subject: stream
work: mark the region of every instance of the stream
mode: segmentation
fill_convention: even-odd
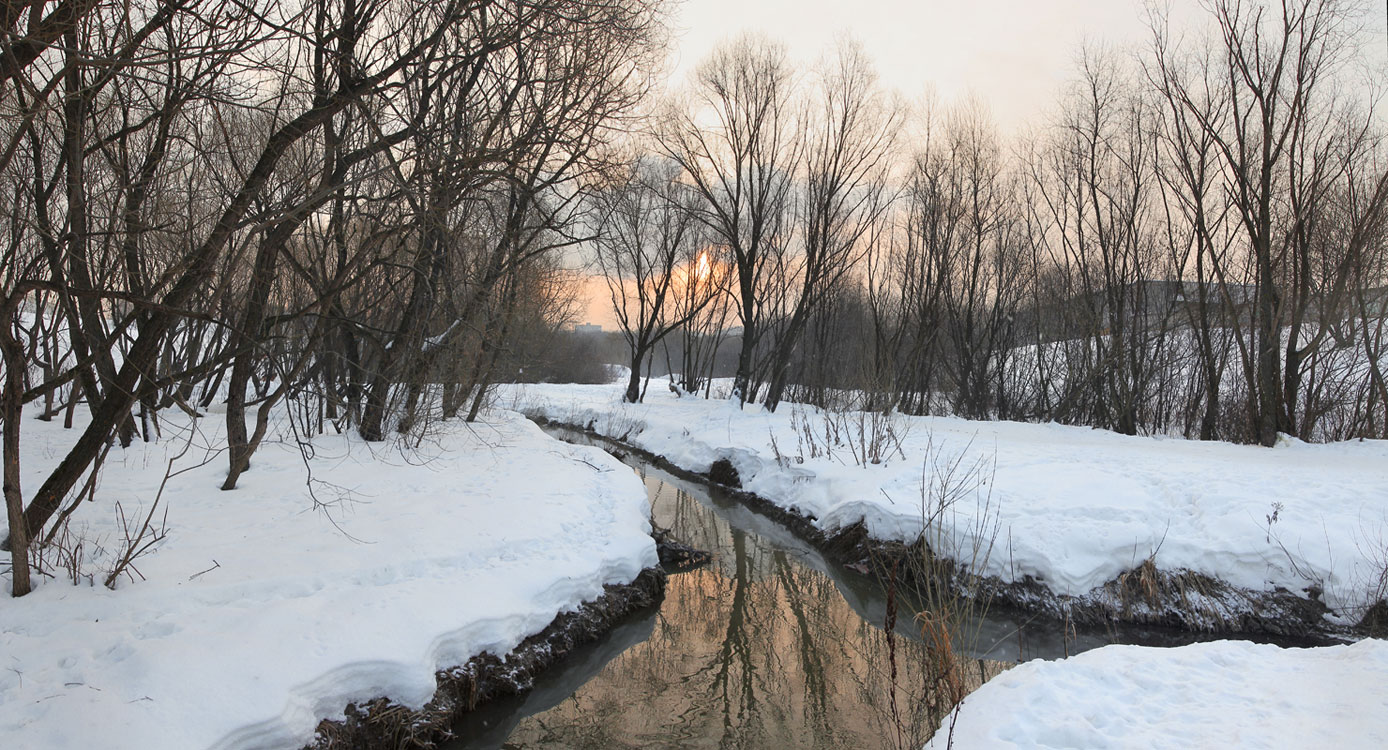
[[[714,553],[712,563],[691,571],[671,573],[662,606],[625,623],[545,672],[526,695],[482,705],[454,727],[459,739],[445,746],[449,750],[488,748],[796,747],[815,748],[919,747],[936,726],[938,709],[923,667],[929,657],[914,612],[898,612],[891,640],[886,633],[888,598],[877,580],[826,560],[811,544],[715,488],[677,478],[634,457],[624,459],[645,481],[655,523],[683,543]],[[970,689],[1015,661],[1036,658],[1057,658],[1114,642],[1177,645],[1210,637],[1159,632],[1067,633],[1057,623],[991,614],[965,628],[967,643],[955,644]],[[547,426],[547,432],[567,442],[604,446],[582,433]]]

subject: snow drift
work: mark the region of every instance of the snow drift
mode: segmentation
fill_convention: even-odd
[[[774,414],[752,405],[740,410],[734,402],[682,397],[652,387],[644,404],[622,404],[620,386],[515,385],[502,398],[525,413],[588,428],[658,455],[687,470],[705,473],[718,458],[730,460],[745,489],[811,519],[827,533],[861,522],[875,539],[909,541],[923,533],[941,468],[953,466],[974,485],[931,528],[941,552],[963,559],[995,521],[999,533],[983,574],[1004,582],[1038,583],[1061,597],[1088,597],[1149,560],[1157,570],[1205,575],[1246,592],[1288,592],[1305,600],[1322,599],[1347,622],[1364,607],[1388,558],[1388,441],[1307,444],[1289,438],[1275,448],[1124,435],[1082,427],[1008,422],[975,422],[955,418],[893,416],[891,428],[900,443],[875,464],[851,460],[851,444],[826,455],[824,438],[807,438],[831,416],[811,407],[785,404]]]
[[[296,748],[310,741],[319,720],[339,716],[347,704],[384,696],[410,707],[422,706],[435,691],[435,673],[481,653],[504,654],[562,613],[602,594],[604,584],[627,583],[656,562],[643,486],[630,470],[599,450],[558,443],[516,414],[493,413],[477,424],[440,423],[416,447],[324,435],[315,439],[307,462],[280,423],[281,441],[264,444],[235,492],[217,490],[225,470],[219,435],[192,432],[193,447],[175,469],[211,462],[171,478],[161,500],[167,511],[167,535],[113,591],[100,586],[100,570],[122,537],[111,506],[119,500],[128,516],[142,517],[166,472],[168,458],[182,451],[187,434],[110,453],[95,504],[74,515],[69,543],[106,550],[86,559],[96,582],[60,580],[68,573],[53,561],[34,594],[0,603],[0,733],[29,747],[188,748]],[[62,456],[55,447],[71,437],[54,424],[25,421],[25,474],[39,476]],[[209,417],[198,426],[210,431],[220,423]]]

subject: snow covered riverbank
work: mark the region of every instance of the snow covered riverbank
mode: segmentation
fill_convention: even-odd
[[[687,470],[704,473],[720,458],[731,461],[744,489],[808,517],[827,533],[861,522],[875,539],[909,541],[921,534],[926,516],[938,515],[936,550],[965,561],[996,525],[996,544],[979,573],[1032,592],[1040,585],[1066,607],[1121,608],[1137,617],[1150,608],[1148,621],[1170,622],[1171,599],[1180,599],[1182,621],[1191,628],[1279,617],[1245,603],[1249,594],[1328,604],[1339,624],[1351,623],[1361,614],[1388,559],[1388,443],[1377,441],[1314,445],[1291,441],[1274,448],[1143,437],[1061,425],[895,417],[885,427],[851,415],[833,415],[787,403],[775,414],[725,401],[675,397],[657,384],[642,405],[620,404],[621,386],[517,385],[504,392],[501,403],[554,421],[586,427],[662,457]],[[881,463],[854,461],[867,433],[889,429],[900,445],[883,451]],[[957,499],[945,512],[936,514],[942,474],[952,472]],[[1154,601],[1133,601],[1124,588],[1151,592]],[[1161,571],[1167,578],[1144,579],[1143,571]],[[1211,592],[1210,580],[1233,591]]]
[[[1288,649],[1240,641],[1218,641],[1168,649],[1111,645],[1059,661],[1030,661],[1001,673],[963,700],[952,726],[949,719],[926,746],[927,750],[1023,748],[1243,748],[1339,748],[1344,750],[1388,747],[1388,641],[1369,639],[1352,645],[1307,649]]]
[[[0,599],[0,737],[29,748],[298,748],[312,739],[320,719],[341,717],[345,705],[383,696],[415,709],[435,692],[435,673],[484,652],[503,655],[562,613],[603,595],[605,584],[625,584],[656,563],[644,487],[629,469],[599,450],[559,443],[516,414],[498,412],[476,424],[440,423],[417,447],[325,436],[315,439],[308,467],[292,440],[264,445],[236,491],[220,492],[226,455],[215,452],[222,421],[210,414],[175,470],[204,465],[169,478],[155,523],[167,508],[167,535],[112,592],[101,585],[102,573],[123,540],[115,502],[137,526],[156,495],[169,461],[188,441],[167,424],[164,442],[111,450],[95,502],[73,516],[69,549],[81,538],[86,559],[78,586],[55,558],[29,597]],[[63,453],[55,447],[76,437],[53,423],[25,421],[25,481],[35,484]]]

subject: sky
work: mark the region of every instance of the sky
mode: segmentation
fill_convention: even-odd
[[[833,45],[837,36],[845,33],[858,40],[874,59],[881,81],[911,99],[931,89],[946,103],[972,94],[986,102],[1004,133],[1021,127],[1046,110],[1073,69],[1077,52],[1087,39],[1111,45],[1146,43],[1144,0],[799,0],[684,0],[675,17],[677,40],[670,63],[674,80],[683,79],[721,40],[745,30],[757,31],[785,44],[792,59],[808,64]],[[1177,0],[1178,4],[1199,8],[1195,0]]]
[[[1209,16],[1199,0],[676,0],[675,37],[669,64],[673,81],[681,81],[720,41],[744,31],[756,31],[785,44],[793,61],[809,64],[832,47],[838,35],[847,34],[859,41],[876,63],[882,82],[911,99],[931,89],[947,104],[972,94],[987,104],[1004,135],[1044,121],[1064,83],[1073,77],[1078,52],[1087,41],[1118,48],[1146,49],[1152,40],[1147,26],[1148,6],[1156,3],[1168,8],[1176,29],[1207,25]],[[1369,13],[1363,18],[1368,45],[1360,56],[1382,69],[1385,0],[1359,0]]]

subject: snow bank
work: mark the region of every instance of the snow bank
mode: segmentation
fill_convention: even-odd
[[[754,405],[740,411],[734,402],[676,397],[662,388],[650,388],[646,404],[621,404],[621,386],[514,385],[502,398],[524,412],[588,427],[666,458],[685,469],[702,472],[722,456],[737,468],[745,489],[811,517],[826,531],[863,521],[874,538],[906,541],[919,535],[931,503],[922,503],[923,487],[936,488],[937,469],[955,467],[956,484],[968,490],[941,519],[938,549],[966,559],[994,520],[998,526],[997,544],[983,572],[1009,583],[1031,577],[1061,596],[1083,596],[1152,557],[1159,570],[1191,570],[1254,592],[1282,588],[1301,594],[1320,592],[1332,608],[1361,605],[1366,590],[1388,560],[1388,440],[1315,445],[1289,440],[1274,449],[1153,437],[1131,437],[1091,428],[1008,422],[978,422],[938,417],[893,417],[892,429],[901,439],[901,450],[878,465],[857,466],[845,444],[817,458],[804,427],[823,433],[827,416],[811,408],[786,403],[773,415]]]
[[[630,470],[600,451],[555,442],[517,414],[496,413],[477,424],[443,423],[415,449],[330,436],[315,440],[311,461],[313,494],[328,507],[315,510],[304,460],[291,441],[264,445],[233,493],[216,489],[225,474],[224,454],[214,453],[209,464],[170,479],[161,501],[168,510],[168,537],[136,565],[145,579],[102,588],[100,570],[122,538],[111,508],[118,499],[128,516],[142,518],[183,438],[110,452],[97,501],[74,516],[73,533],[107,551],[88,564],[96,585],[41,578],[39,588],[26,598],[0,598],[0,736],[28,747],[187,748],[297,748],[310,740],[320,719],[339,717],[347,703],[384,696],[420,708],[435,691],[434,673],[485,651],[502,655],[563,612],[602,594],[604,584],[628,582],[656,562],[643,486]],[[25,421],[25,478],[31,490],[75,436],[50,423]],[[176,467],[194,466],[219,442],[220,419],[203,419],[192,450]]]
[[[1111,645],[1058,661],[1030,661],[996,676],[962,702],[951,736],[949,718],[927,746],[928,750],[990,748],[1163,748],[1228,747],[1251,748],[1384,748],[1388,740],[1388,641],[1366,640],[1353,645],[1308,649],[1289,649],[1241,641],[1217,641],[1169,649]]]

